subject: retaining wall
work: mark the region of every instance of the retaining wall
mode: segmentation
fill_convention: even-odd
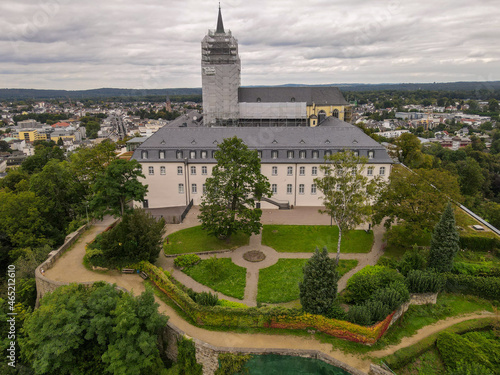
[[[317,359],[342,369],[354,375],[365,375],[367,374],[321,352],[313,350],[287,349],[275,349],[269,348],[265,349],[247,348],[239,348],[221,347],[213,346],[195,338],[191,338],[178,328],[173,325],[168,323],[163,333],[163,337],[167,344],[165,351],[166,356],[176,362],[178,353],[177,348],[177,340],[182,337],[192,339],[194,343],[196,351],[196,361],[203,365],[203,375],[213,375],[218,368],[218,355],[221,353],[231,353],[246,354],[263,355],[270,354],[292,356]]]

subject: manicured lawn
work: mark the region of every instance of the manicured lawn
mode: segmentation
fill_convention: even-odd
[[[197,226],[178,231],[168,235],[169,242],[168,246],[165,240],[163,247],[164,247],[165,254],[177,254],[212,251],[216,250],[233,249],[249,244],[249,236],[241,233],[238,233],[232,236],[229,243],[224,240],[219,240],[213,236],[209,236],[206,231],[202,231],[201,226]]]
[[[208,266],[209,260],[203,260],[194,266],[183,269],[182,272],[188,275],[198,282],[228,296],[234,297],[243,300],[246,283],[246,269],[235,264],[228,258],[219,258],[218,261],[221,272],[220,277],[214,278],[214,273]]]
[[[314,252],[316,247],[322,249],[325,245],[330,252],[337,252],[338,230],[338,226],[320,226],[316,225],[312,226],[304,225],[263,225],[262,243],[274,249],[279,252]],[[343,236],[341,244],[341,253],[369,253],[373,242],[373,232],[367,233],[362,230],[354,230],[349,233],[349,237]]]
[[[280,259],[275,265],[259,270],[259,277],[257,301],[265,303],[279,303],[292,301],[299,299],[299,289],[298,284],[303,278],[303,274],[302,270],[304,265],[308,259]],[[339,265],[339,275],[341,276],[356,266],[358,262],[357,260],[340,260]]]

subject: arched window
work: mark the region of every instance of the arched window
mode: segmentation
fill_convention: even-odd
[[[261,98],[259,97],[255,100],[259,103],[261,102]]]
[[[339,118],[339,113],[338,109],[335,109],[332,114],[334,116],[332,117]]]
[[[324,110],[320,110],[322,111],[319,111],[318,116],[318,124],[320,124],[325,120],[326,116],[326,112]]]
[[[294,96],[293,98],[292,96],[291,101],[291,102],[295,102],[296,101]]]

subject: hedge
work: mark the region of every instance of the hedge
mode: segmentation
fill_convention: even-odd
[[[405,366],[429,350],[436,342],[439,335],[444,332],[458,333],[459,334],[479,330],[483,330],[493,326],[496,320],[492,317],[487,318],[475,319],[462,322],[452,326],[444,330],[433,334],[413,345],[399,350],[392,354],[381,359],[393,370],[397,370]]]
[[[300,330],[313,329],[335,337],[365,344],[373,344],[383,335],[389,326],[395,312],[391,313],[382,321],[370,327],[362,326],[345,321],[327,318],[323,316],[305,313],[299,309],[290,309],[282,307],[271,307],[267,306],[259,308],[254,307],[246,308],[239,308],[220,306],[201,306],[194,302],[186,293],[176,286],[171,276],[148,262],[142,262],[135,266],[148,273],[151,281],[185,312],[188,317],[197,325],[202,326],[242,328],[265,328],[296,329]]]
[[[460,247],[463,249],[467,249],[473,251],[492,251],[496,249],[500,249],[500,240],[497,238],[493,238],[477,236],[471,236],[460,236]]]
[[[447,292],[468,294],[492,300],[500,300],[500,277],[479,277],[461,274],[443,273],[443,276],[445,280],[445,284],[444,288]]]

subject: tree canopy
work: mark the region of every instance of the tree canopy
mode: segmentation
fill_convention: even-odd
[[[334,219],[339,229],[339,236],[337,248],[337,265],[340,254],[340,246],[342,235],[347,233],[354,228],[364,222],[367,217],[371,214],[371,204],[370,200],[374,198],[380,187],[380,181],[374,178],[370,179],[363,174],[367,160],[363,158],[355,156],[351,150],[339,152],[325,158],[325,164],[319,167],[324,172],[324,177],[314,179],[318,189],[324,194],[323,202],[325,209],[319,212],[326,213]]]
[[[94,210],[97,217],[101,217],[106,214],[111,214],[115,216],[123,216],[125,212],[132,210],[127,205],[128,200],[143,201],[147,191],[147,185],[143,185],[138,177],[144,178],[141,164],[135,160],[129,160],[117,159],[110,162],[102,174],[97,177],[93,189],[95,194],[91,202],[91,208]]]
[[[249,150],[240,138],[234,137],[225,139],[214,154],[218,164],[212,169],[212,176],[206,179],[206,191],[202,198],[199,218],[202,223],[202,228],[210,234],[222,239],[228,239],[233,234],[239,231],[248,234],[259,233],[262,226],[260,222],[261,210],[254,207],[256,202],[264,196],[271,197],[270,185],[267,178],[260,171],[260,160],[256,150]]]
[[[68,286],[63,286],[41,299],[41,305],[26,321],[24,327],[25,337],[20,341],[22,357],[31,364],[35,374],[113,374],[120,375],[145,373],[159,374],[164,367],[160,359],[157,343],[159,331],[165,326],[167,318],[158,313],[152,290],[148,289],[138,297],[117,290],[114,286],[100,282],[89,286],[73,284]]]
[[[460,247],[459,242],[459,235],[456,226],[455,217],[451,203],[448,203],[439,221],[435,226],[431,241],[428,267],[434,269],[439,272],[450,272],[452,268],[454,258]]]

